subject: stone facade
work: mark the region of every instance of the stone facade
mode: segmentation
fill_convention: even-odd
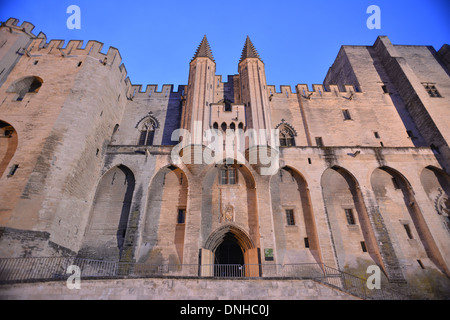
[[[5,300],[171,300],[172,303],[176,300],[299,300],[359,300],[359,298],[333,288],[311,280],[292,280],[288,281],[266,280],[239,280],[241,281],[206,279],[190,279],[186,278],[176,279],[153,278],[148,279],[100,280],[84,280],[79,289],[68,289],[65,282],[56,282],[7,285],[0,287],[0,299]],[[175,316],[181,312],[181,308],[188,306],[182,303],[178,309],[174,310],[172,305],[170,310]],[[216,308],[217,314],[231,311],[223,309]],[[272,310],[273,314],[279,314],[281,310]]]
[[[106,54],[101,52],[102,44],[96,41],[71,41],[64,47],[61,40],[47,40],[44,34],[34,35],[31,24],[11,18],[0,26],[0,257],[75,255],[87,258],[155,264],[212,264],[216,263],[277,264],[322,263],[365,278],[368,265],[379,265],[386,283],[407,283],[412,290],[448,295],[450,270],[450,148],[450,89],[448,44],[437,52],[432,47],[393,45],[386,36],[378,37],[372,46],[342,46],[322,85],[281,86],[279,90],[266,82],[265,65],[249,38],[245,40],[237,74],[225,78],[215,74],[216,66],[206,35],[190,62],[188,84],[174,89],[172,85],[142,87],[131,84],[117,48],[109,48]]]

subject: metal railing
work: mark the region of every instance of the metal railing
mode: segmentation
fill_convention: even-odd
[[[68,272],[69,266],[75,266],[79,268],[81,279],[104,278],[137,278],[166,276],[183,277],[243,278],[309,279],[320,282],[347,292],[363,299],[389,299],[398,300],[406,297],[391,290],[381,289],[368,290],[366,280],[325,265],[317,263],[291,264],[282,265],[278,264],[212,264],[208,265],[190,264],[160,264],[130,263],[87,259],[72,257],[35,257],[33,258],[6,258],[0,259],[0,284],[23,282],[42,281],[67,280],[72,275],[73,271]]]

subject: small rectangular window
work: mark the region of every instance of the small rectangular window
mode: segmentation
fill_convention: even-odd
[[[318,147],[322,147],[323,146],[323,142],[322,137],[317,137],[315,138],[316,144]]]
[[[380,136],[378,132],[374,132],[374,134],[375,138],[380,139]]]
[[[407,235],[409,239],[413,239],[413,237],[410,226],[408,225],[410,224],[405,224],[403,225]]]
[[[348,109],[346,109],[342,110],[342,111],[344,118],[344,120],[350,120],[352,119],[350,113]]]
[[[180,224],[184,224],[185,222],[185,217],[186,209],[178,209],[177,223]]]
[[[361,246],[363,252],[367,252],[367,250],[366,246],[365,241],[362,241],[360,242]]]
[[[220,183],[223,184],[227,184],[227,169],[223,169],[221,170]]]
[[[354,225],[355,223],[353,212],[353,210],[351,209],[344,209],[348,224],[350,225]]]
[[[389,92],[386,85],[382,85],[383,94],[384,93],[389,93]]]
[[[311,158],[308,158],[308,164],[312,164]]]
[[[430,83],[427,83],[423,84],[425,89],[431,98],[432,97],[441,97],[441,96],[436,87],[435,84]]]
[[[304,240],[305,248],[309,248],[310,246],[308,237],[305,237]]]
[[[287,209],[285,210],[286,214],[287,226],[288,224],[290,226],[295,225],[294,214],[294,210],[292,209]]]

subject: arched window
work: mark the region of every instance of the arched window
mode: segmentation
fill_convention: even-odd
[[[219,130],[218,129],[218,123],[216,122],[215,121],[213,125],[213,129]]]
[[[221,124],[221,128],[223,132],[225,132],[227,128],[227,124],[224,122]]]
[[[146,145],[148,146],[153,145],[154,136],[155,134],[155,130],[157,129],[158,125],[154,118],[150,117],[148,119],[144,121],[141,127],[140,132],[140,136],[138,144],[141,145]]]
[[[37,93],[42,85],[43,81],[41,78],[34,76],[30,76],[23,78],[14,82],[8,89],[7,92],[14,92],[18,94],[15,98],[16,101],[22,101],[26,93]]]
[[[237,129],[236,128],[235,124],[233,121],[230,125],[230,129],[233,130]]]
[[[295,142],[294,137],[295,135],[291,128],[285,125],[283,125],[279,127],[280,134],[279,135],[280,142],[280,146],[295,146]]]
[[[238,129],[243,129],[244,127],[243,123],[241,121],[238,126]]]

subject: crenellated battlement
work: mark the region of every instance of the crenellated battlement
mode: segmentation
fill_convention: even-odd
[[[125,70],[121,65],[122,58],[118,49],[113,47],[109,47],[106,53],[101,52],[104,44],[101,42],[94,40],[89,40],[83,49],[83,40],[70,40],[64,48],[64,40],[53,39],[48,42],[44,39],[37,38],[32,40],[31,44],[26,49],[26,54],[33,55],[40,54],[38,55],[49,54],[60,55],[66,57],[71,57],[84,55],[88,55],[97,59],[105,65],[108,65],[120,67],[121,72]]]
[[[158,85],[155,84],[147,85],[145,91],[142,91],[143,86],[140,84],[137,85],[131,85],[129,90],[129,94],[130,98],[135,99],[161,98],[166,99],[175,98],[179,99],[186,94],[186,85],[179,85],[177,91],[174,91],[174,84],[166,84],[162,85],[161,91],[158,91]]]
[[[339,85],[332,85],[312,84],[312,92],[309,88],[307,84],[297,84],[295,88],[297,90],[292,90],[291,86],[287,85],[281,85],[278,92],[275,85],[268,85],[267,87],[270,97],[285,98],[297,98],[297,94],[300,94],[303,98],[307,99],[325,97],[336,97],[341,96],[344,94],[348,95],[361,94],[361,90],[352,85],[344,85],[342,89]]]
[[[21,25],[18,25],[19,21],[18,19],[14,18],[10,18],[5,22],[1,22],[1,27],[4,27],[9,28],[12,33],[12,30],[23,32],[34,38],[34,37],[41,38],[46,38],[46,36],[43,32],[39,32],[37,36],[32,33],[32,31],[35,27],[33,24],[26,21],[23,21]]]

